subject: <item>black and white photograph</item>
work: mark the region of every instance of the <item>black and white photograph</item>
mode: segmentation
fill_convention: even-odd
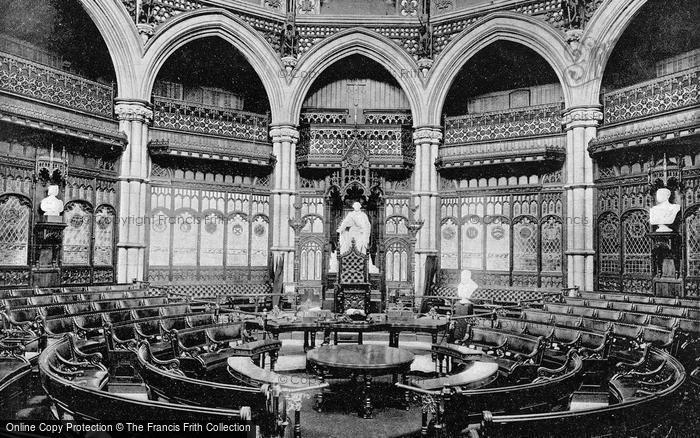
[[[223,437],[270,438],[691,438],[700,437],[700,132],[700,2],[696,0],[0,0],[0,436],[11,438]]]

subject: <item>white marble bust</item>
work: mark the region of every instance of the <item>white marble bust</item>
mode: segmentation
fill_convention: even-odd
[[[461,277],[459,285],[457,287],[457,296],[461,298],[460,303],[464,304],[468,304],[470,299],[474,292],[478,287],[477,283],[472,280],[470,270],[461,270]]]
[[[47,192],[47,197],[41,200],[40,207],[43,212],[45,216],[59,216],[63,212],[64,206],[63,201],[59,200],[57,196],[59,192],[59,189],[57,185],[49,185]]]
[[[680,205],[670,203],[669,201],[671,194],[670,190],[665,188],[659,188],[656,193],[656,205],[650,209],[650,225],[657,225],[656,232],[672,232],[673,230],[667,226],[673,224],[680,209]]]

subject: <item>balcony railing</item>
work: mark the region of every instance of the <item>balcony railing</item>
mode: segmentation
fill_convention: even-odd
[[[164,129],[196,134],[202,134],[260,142],[268,142],[269,115],[228,109],[220,107],[154,96],[154,127]]]
[[[448,146],[469,143],[495,141],[499,140],[530,137],[561,134],[562,130],[561,121],[561,114],[563,107],[563,103],[550,104],[511,109],[500,111],[470,114],[445,118],[445,129],[444,144]]]
[[[604,125],[611,125],[674,111],[700,104],[699,89],[699,76],[700,68],[696,67],[670,75],[658,78],[606,93],[604,97]]]
[[[112,118],[113,114],[113,90],[111,86],[86,79],[80,76],[5,53],[0,51],[0,90],[95,115]]]
[[[348,125],[342,126],[325,124],[327,125],[307,125],[300,128],[300,139],[297,151],[297,161],[323,167],[328,165],[337,166],[350,145],[354,140],[362,143],[371,162],[380,165],[398,165],[402,163],[412,163],[415,158],[415,150],[412,139],[412,129],[406,126],[370,125]]]

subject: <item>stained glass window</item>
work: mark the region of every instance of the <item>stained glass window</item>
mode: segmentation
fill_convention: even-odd
[[[541,228],[541,236],[542,272],[562,272],[562,224],[560,220],[554,216],[550,216],[543,221]]]
[[[538,234],[537,236],[538,226],[534,219],[529,217],[521,217],[514,222],[513,229],[513,270],[520,271],[537,272],[537,248]]]
[[[23,199],[13,195],[9,195],[0,198],[0,265],[7,265],[14,266],[27,264],[29,233],[29,224],[30,210],[29,203]]]
[[[95,213],[94,234],[93,257],[94,265],[99,266],[111,266],[113,263],[115,225],[115,210],[109,206],[104,205],[97,208]]]
[[[79,202],[71,202],[66,205],[64,212],[64,221],[67,225],[63,234],[63,263],[69,265],[89,265],[90,261],[90,248],[92,224],[92,209],[87,203]]]

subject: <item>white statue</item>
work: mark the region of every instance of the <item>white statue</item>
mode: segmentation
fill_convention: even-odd
[[[470,303],[469,299],[470,299],[474,292],[478,287],[477,283],[472,280],[470,270],[461,270],[461,279],[459,284],[457,287],[457,296],[461,298],[460,303],[465,304]]]
[[[338,271],[338,266],[337,251],[332,251],[330,255],[329,266],[329,272],[332,273],[337,273]]]
[[[45,216],[59,216],[63,211],[64,207],[64,203],[56,197],[59,193],[59,189],[57,185],[48,185],[47,195],[48,196],[41,200],[40,207],[43,212]]]
[[[680,205],[670,203],[669,199],[671,195],[671,190],[664,188],[659,188],[656,193],[656,205],[650,209],[650,225],[657,225],[656,232],[669,232],[674,231],[667,226],[673,224],[680,209]]]
[[[353,204],[353,211],[349,212],[342,221],[337,230],[339,234],[339,249],[341,255],[346,253],[350,250],[352,243],[353,238],[357,249],[361,254],[366,254],[369,243],[371,229],[371,225],[367,214],[361,211],[361,206],[358,201]]]

